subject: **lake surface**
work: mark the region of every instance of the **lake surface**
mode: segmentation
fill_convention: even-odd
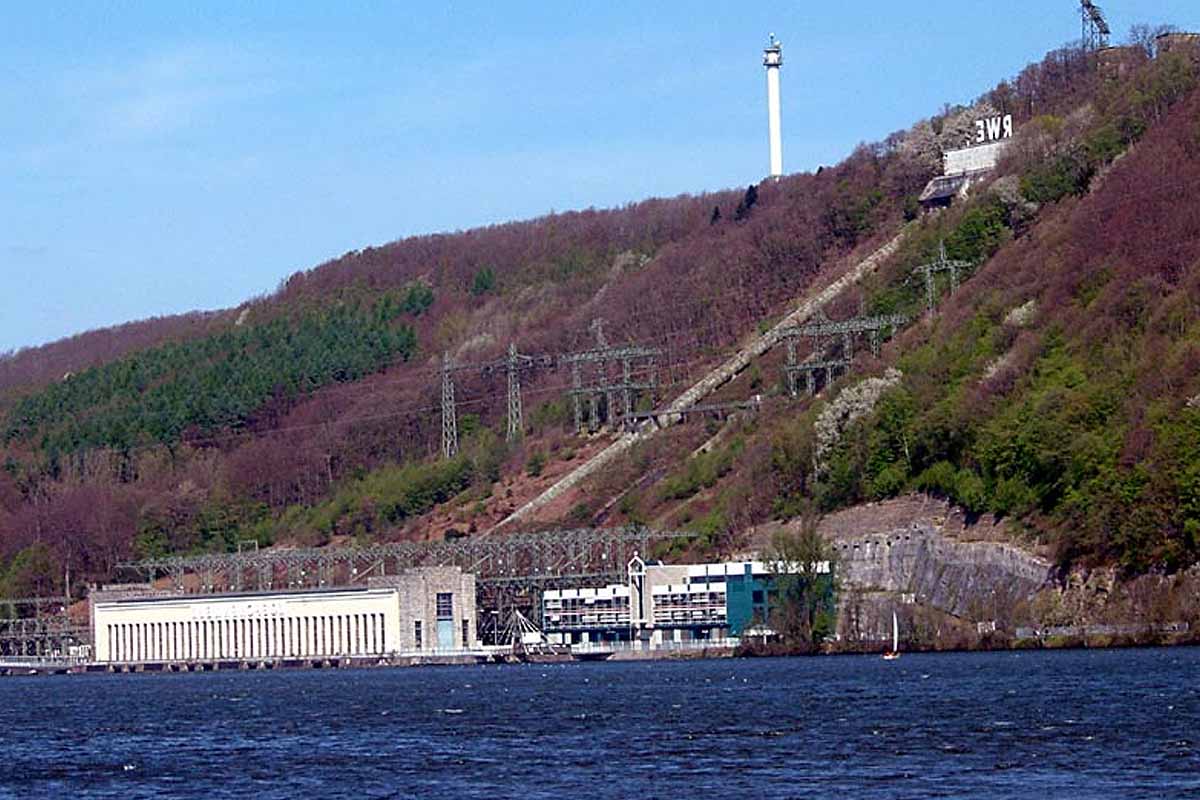
[[[643,798],[769,797],[894,798],[964,797],[1115,798],[1200,796],[1200,649],[908,655],[894,663],[868,657],[387,669],[383,670],[72,676],[0,679],[0,797],[96,798]]]

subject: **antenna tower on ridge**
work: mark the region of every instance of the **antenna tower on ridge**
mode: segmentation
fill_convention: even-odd
[[[1111,30],[1100,7],[1096,5],[1090,0],[1080,0],[1082,28],[1082,43],[1085,51],[1092,52],[1108,47]]]
[[[768,118],[769,136],[770,178],[777,181],[783,174],[781,126],[780,74],[783,62],[781,42],[771,33],[767,47],[763,50],[763,63],[767,72],[768,94]]]

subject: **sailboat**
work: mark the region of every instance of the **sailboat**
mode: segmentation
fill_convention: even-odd
[[[892,640],[892,648],[883,654],[883,659],[888,660],[894,660],[900,657],[898,634],[898,620],[895,611],[893,611]]]

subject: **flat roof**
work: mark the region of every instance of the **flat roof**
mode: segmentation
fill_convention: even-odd
[[[220,600],[256,599],[273,598],[289,598],[310,595],[327,596],[341,594],[358,594],[396,592],[398,587],[346,586],[348,587],[328,587],[210,593],[204,594],[160,594],[141,596],[110,598],[99,598],[93,601],[97,604],[138,604],[168,601],[185,601],[190,602]]]

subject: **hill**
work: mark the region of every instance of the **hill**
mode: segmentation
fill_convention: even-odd
[[[954,109],[855,152],[840,165],[746,189],[565,214],[455,234],[419,237],[353,253],[288,279],[276,293],[231,311],[131,325],[0,358],[3,468],[0,472],[0,593],[36,594],[58,587],[64,570],[100,580],[123,558],[236,547],[240,539],[276,544],[429,537],[486,530],[612,438],[574,430],[568,371],[544,366],[525,375],[525,436],[506,442],[503,373],[478,368],[501,360],[511,341],[524,353],[554,356],[594,347],[596,319],[610,343],[658,349],[658,385],[639,400],[642,411],[665,403],[842,271],[903,231],[897,251],[823,310],[835,320],[863,311],[915,318],[876,356],[864,351],[818,398],[790,397],[775,348],[716,393],[714,402],[764,397],[757,415],[681,425],[644,441],[534,520],[538,524],[639,521],[696,528],[707,550],[736,550],[752,526],[918,490],[946,497],[971,512],[1000,515],[1014,535],[1050,547],[1062,563],[1116,563],[1132,573],[1186,566],[1199,558],[1200,489],[1194,455],[1200,442],[1196,293],[1198,153],[1196,63],[1186,51],[1150,57],[1130,51],[1122,75],[1098,70],[1093,55],[1070,49],[1055,53],[983,96],[974,109]],[[981,108],[1013,114],[1024,124],[993,178],[946,212],[919,217],[916,197]],[[924,313],[924,288],[912,274],[944,244],[949,257],[973,264],[957,293],[939,285],[936,313]],[[462,452],[439,460],[442,355],[467,368],[455,373]]]

